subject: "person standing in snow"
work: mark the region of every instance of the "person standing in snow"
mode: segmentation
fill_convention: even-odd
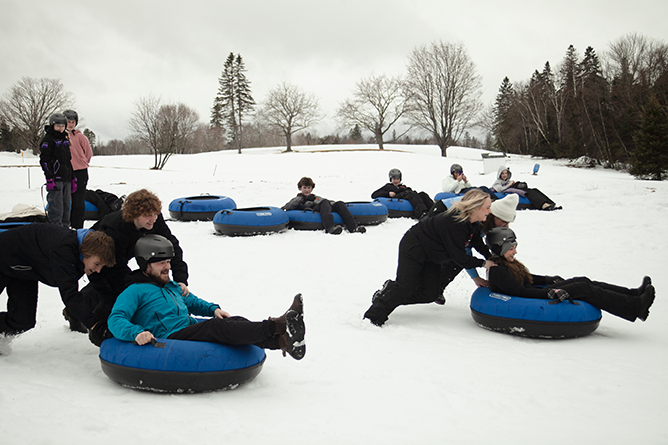
[[[100,272],[104,266],[111,267],[115,264],[113,239],[103,233],[85,229],[73,230],[53,224],[30,224],[0,233],[0,292],[6,288],[8,297],[7,310],[0,313],[0,334],[12,336],[26,331],[35,327],[38,295],[38,282],[53,287],[57,287],[68,312],[76,316],[86,328],[92,328],[97,321],[80,290],[77,283],[82,276]]]
[[[176,237],[172,234],[161,213],[162,207],[160,199],[153,193],[143,188],[128,195],[121,210],[111,213],[93,225],[93,229],[104,232],[114,240],[116,264],[90,276],[90,284],[83,289],[87,294],[99,322],[89,334],[90,341],[99,346],[103,339],[110,336],[107,326],[107,319],[118,296],[126,287],[126,279],[131,271],[127,264],[134,256],[134,248],[137,241],[148,234],[162,235],[172,243],[174,250],[174,256],[171,261],[174,279],[179,284],[181,295],[187,295],[188,266],[183,259],[183,252]],[[81,331],[75,318],[64,313],[65,318],[69,321],[71,330]]]
[[[326,233],[337,235],[342,233],[342,226],[334,224],[334,219],[332,212],[338,213],[347,229],[350,233],[366,233],[366,228],[358,225],[353,216],[348,209],[345,203],[341,201],[332,201],[316,195],[312,192],[316,185],[310,177],[302,177],[297,185],[300,192],[296,197],[292,199],[281,208],[285,211],[292,210],[309,210],[321,214],[322,222]]]
[[[525,182],[516,182],[511,179],[512,173],[509,167],[504,166],[500,166],[497,173],[497,178],[493,184],[491,190],[498,193],[512,193],[527,198],[531,203],[534,209],[541,210],[558,210],[562,208],[557,206],[554,202],[538,189],[533,188],[529,188]]]
[[[389,171],[389,180],[391,181],[372,193],[371,198],[375,199],[380,197],[400,199],[404,199],[410,202],[414,210],[414,217],[418,220],[427,215],[428,211],[434,203],[427,193],[423,192],[417,192],[402,183],[402,172],[398,169],[394,168]]]
[[[507,227],[493,228],[487,235],[486,242],[493,255],[491,261],[496,265],[488,269],[488,279],[491,291],[519,297],[549,299],[569,304],[563,300],[580,300],[588,303],[595,307],[632,322],[638,319],[645,321],[649,314],[649,310],[655,298],[655,290],[651,283],[651,277],[645,277],[640,287],[631,289],[602,282],[593,281],[585,277],[578,277],[565,280],[558,276],[543,276],[531,274],[527,268],[515,258],[517,242],[514,232]]]
[[[71,163],[73,171],[74,184],[76,184],[76,188],[73,187],[71,195],[72,204],[70,221],[71,227],[76,229],[83,228],[85,208],[85,202],[86,188],[89,177],[88,174],[88,167],[93,154],[88,138],[80,131],[75,129],[78,124],[78,113],[73,110],[65,110],[63,113],[67,119],[67,131],[70,144]]]
[[[147,235],[136,242],[134,253],[140,268],[128,276],[131,284],[118,296],[108,320],[109,329],[115,337],[121,340],[144,345],[158,338],[210,342],[228,345],[253,344],[265,349],[281,350],[298,361],[305,356],[305,326],[303,318],[303,302],[301,294],[295,296],[289,309],[280,317],[272,317],[260,322],[253,322],[241,316],[232,316],[217,305],[200,299],[193,294],[182,295],[180,285],[170,279],[170,262],[174,255],[173,244],[167,239],[159,235]],[[189,314],[213,317],[199,323]]]
[[[409,229],[400,242],[396,280],[387,280],[381,289],[374,293],[371,306],[363,316],[375,325],[381,326],[386,322],[390,314],[400,305],[434,302],[442,293],[441,267],[454,264],[461,268],[489,267],[493,264],[489,261],[476,258],[467,253],[466,248],[472,246],[487,259],[491,255],[481,238],[479,224],[486,219],[491,211],[491,200],[487,194],[480,190],[470,190],[446,212],[422,220]]]
[[[44,173],[46,182],[48,209],[47,213],[50,223],[69,228],[70,224],[70,216],[71,194],[77,187],[76,180],[72,174],[71,156],[69,147],[70,143],[66,132],[67,118],[63,113],[55,113],[49,119],[49,125],[45,127],[45,135],[40,144],[40,165]]]

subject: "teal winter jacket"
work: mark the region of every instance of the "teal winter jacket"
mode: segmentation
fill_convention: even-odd
[[[149,331],[157,338],[166,338],[171,334],[197,322],[191,315],[212,316],[219,305],[203,301],[191,293],[182,298],[179,284],[173,280],[162,286],[150,280],[139,271],[135,271],[130,275],[141,280],[130,285],[118,296],[108,320],[108,328],[115,337],[124,341],[134,341],[137,335],[145,331]]]

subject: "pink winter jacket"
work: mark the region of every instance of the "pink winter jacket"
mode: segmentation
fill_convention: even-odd
[[[88,168],[91,159],[93,154],[89,141],[85,135],[80,130],[73,130],[69,136],[70,142],[71,162],[73,170],[82,170]]]

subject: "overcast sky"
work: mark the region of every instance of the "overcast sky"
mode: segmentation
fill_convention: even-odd
[[[60,79],[76,99],[76,109],[83,121],[79,128],[91,128],[104,143],[114,138],[123,139],[129,134],[128,122],[137,99],[153,94],[168,102],[182,102],[196,110],[207,123],[225,59],[230,52],[242,54],[255,101],[261,103],[268,92],[284,80],[318,96],[325,119],[316,130],[321,136],[335,129],[333,116],[340,102],[350,96],[356,82],[372,74],[403,75],[410,52],[417,47],[438,41],[463,43],[483,80],[483,101],[491,105],[505,76],[515,82],[528,80],[535,69],[541,70],[546,61],[557,67],[571,43],[580,55],[591,45],[601,57],[611,42],[633,32],[668,43],[668,0],[565,0],[550,2],[535,0],[480,0],[455,2],[444,0],[309,0],[204,0],[136,0],[80,1],[0,0],[0,94],[4,95],[22,76]]]

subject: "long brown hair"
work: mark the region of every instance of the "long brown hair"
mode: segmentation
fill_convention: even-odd
[[[526,266],[522,263],[516,259],[512,262],[508,261],[503,257],[494,257],[489,259],[498,265],[506,267],[514,278],[524,285],[534,283],[530,272]]]
[[[461,200],[454,203],[446,213],[453,214],[454,219],[459,222],[469,220],[473,212],[481,207],[489,196],[488,194],[478,189],[474,189],[465,193]]]

